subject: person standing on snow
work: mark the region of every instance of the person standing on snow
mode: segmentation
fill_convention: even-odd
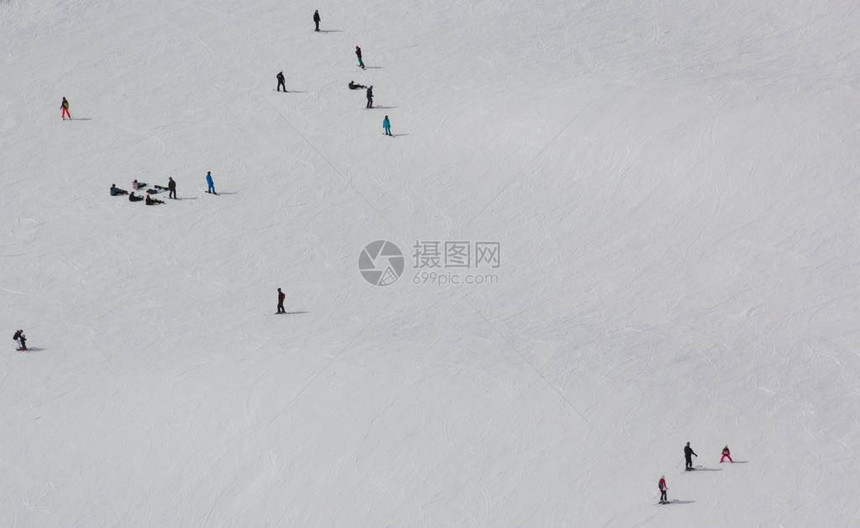
[[[733,459],[731,458],[730,451],[727,445],[723,447],[721,458],[719,462],[722,463],[724,462],[724,459],[728,458],[729,462],[733,463]]]
[[[315,25],[315,31],[318,32],[320,31],[319,25],[321,20],[318,10],[315,10],[315,12],[313,16],[313,18]]]
[[[62,98],[61,107],[61,111],[62,109],[61,116],[64,121],[67,115],[70,120],[72,119],[72,118],[69,111],[69,103],[65,97]]]
[[[15,332],[12,339],[19,343],[18,351],[27,351],[26,342],[26,337],[22,329],[20,329]]]
[[[355,53],[358,59],[358,65],[363,69],[365,69],[365,66],[363,62],[361,49],[359,46],[355,46]]]
[[[698,456],[693,450],[690,446],[690,442],[687,442],[684,451],[686,465],[685,466],[685,470],[689,471],[693,469],[692,460],[692,456]]]
[[[366,93],[367,103],[366,108],[372,108],[373,106],[373,87],[372,85],[367,88]]]
[[[286,313],[284,307],[284,302],[286,295],[283,293],[281,288],[278,288],[278,295],[277,314],[279,314]]]
[[[214,183],[213,179],[211,175],[211,171],[207,171],[207,174],[205,178],[208,188],[206,192],[209,193],[217,195],[217,193],[215,190]]]
[[[171,177],[169,177],[168,187],[169,193],[169,199],[177,199],[176,190],[176,184],[175,180]]]
[[[283,73],[282,71],[278,73],[276,77],[278,82],[278,86],[276,91],[281,91],[281,87],[283,90],[286,94],[288,92],[287,91],[285,87],[285,78]]]
[[[385,135],[390,136],[392,136],[391,130],[391,126],[390,121],[388,116],[386,115],[384,118],[382,126],[383,126],[384,131]]]
[[[667,494],[668,487],[666,483],[665,476],[661,476],[661,477],[658,483],[658,488],[661,494],[660,497],[660,504],[664,504],[668,503]]]

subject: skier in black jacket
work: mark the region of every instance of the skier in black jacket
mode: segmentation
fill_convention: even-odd
[[[18,329],[14,334],[13,339],[19,343],[18,351],[27,351],[26,342],[26,337],[22,329]]]
[[[690,442],[687,442],[684,451],[686,465],[685,466],[685,470],[689,471],[693,469],[692,460],[692,456],[698,456],[693,450],[690,446]]]
[[[169,194],[168,198],[171,199],[177,199],[176,190],[176,184],[175,180],[171,177],[169,177],[169,181],[168,186]]]
[[[278,296],[277,313],[280,314],[285,313],[284,304],[284,302],[286,295],[283,293],[281,288],[278,288]]]
[[[315,31],[318,32],[320,31],[319,25],[321,20],[318,10],[315,10],[315,12],[313,16],[313,18],[315,25]]]
[[[278,73],[276,77],[278,82],[277,90],[275,91],[281,91],[281,87],[286,94],[287,91],[285,85],[285,78],[283,73],[282,71]]]
[[[356,45],[355,49],[355,53],[357,57],[358,61],[358,65],[363,69],[365,69],[365,67],[362,56],[362,51],[360,47]]]
[[[367,102],[366,108],[372,108],[373,106],[373,87],[372,85],[367,88],[366,94]]]

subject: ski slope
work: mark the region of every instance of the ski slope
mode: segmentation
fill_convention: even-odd
[[[290,526],[303,527],[590,527],[860,527],[860,94],[860,4],[851,0],[603,1],[533,0],[283,2],[6,0],[0,4],[0,324],[7,339],[0,366],[0,527]],[[416,241],[499,242],[500,261],[490,285],[423,284],[411,258]],[[403,250],[407,268],[397,284],[372,286],[359,274],[358,254],[373,240],[391,240]],[[172,175],[181,199],[154,208],[107,196],[112,183],[129,190],[132,179],[165,186]],[[682,447],[688,440],[709,471],[684,473]],[[364,93],[346,89],[350,80],[374,86],[377,109],[365,109]],[[657,507],[657,480],[663,474],[677,503]],[[8,337],[22,327],[33,351],[19,354]],[[276,287],[285,288],[287,316],[275,316]],[[212,171],[219,196],[205,194],[205,171]],[[60,121],[61,97],[70,100],[73,121]],[[725,443],[740,464],[717,464]],[[395,138],[381,135],[384,115],[391,117]],[[320,9],[323,32],[313,33],[312,10]],[[357,69],[354,46],[361,45],[367,70]],[[274,92],[280,69],[290,94]]]

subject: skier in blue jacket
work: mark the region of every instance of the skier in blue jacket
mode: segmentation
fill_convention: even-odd
[[[210,171],[208,171],[205,179],[208,186],[208,190],[205,192],[209,193],[218,195],[216,191],[215,191],[213,179]]]
[[[383,127],[385,135],[390,136],[392,136],[391,130],[391,126],[390,121],[388,116],[386,115],[384,118],[383,123]]]

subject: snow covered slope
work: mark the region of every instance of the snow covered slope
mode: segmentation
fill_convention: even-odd
[[[0,327],[7,335],[0,370],[0,525],[17,527],[286,526],[318,527],[445,526],[860,526],[860,217],[860,4],[853,0],[602,1],[536,0],[282,2],[7,0],[0,3]],[[412,261],[415,242],[499,242],[499,268],[439,270],[462,279],[475,272],[490,284],[428,285]],[[406,272],[393,286],[372,286],[359,274],[358,255],[373,240],[392,240],[406,254]],[[128,189],[133,178],[164,185],[174,176],[182,199],[152,208],[107,196],[111,182]],[[683,473],[682,446],[689,440],[707,471]],[[379,109],[365,110],[363,93],[346,89],[349,80],[373,85]],[[675,505],[657,506],[657,479],[665,473]],[[19,355],[8,338],[23,327],[34,351]],[[278,286],[286,289],[288,316],[274,316]],[[284,69],[290,94],[275,93],[275,73]],[[717,464],[724,443],[743,464]],[[220,196],[204,194],[205,171],[211,170]],[[69,98],[74,121],[59,120],[62,96]],[[396,138],[381,135],[382,116],[390,115]],[[357,69],[353,46],[361,45],[368,70]],[[314,34],[311,14],[319,8],[324,32]]]

